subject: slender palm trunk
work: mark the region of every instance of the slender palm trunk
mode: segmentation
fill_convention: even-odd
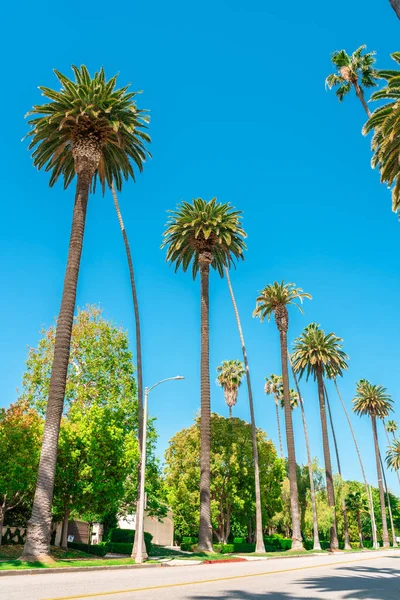
[[[90,182],[94,171],[76,169],[78,173],[78,177],[67,265],[64,283],[61,306],[57,324],[54,352],[44,430],[37,482],[31,517],[28,523],[26,539],[22,560],[37,560],[41,557],[49,559],[49,550],[52,516],[51,511],[53,496],[60,423],[63,409],[69,359],[71,338],[78,280],[85,225]]]
[[[393,547],[397,547],[397,545],[394,525],[392,512],[389,492],[383,463],[381,455],[379,451],[380,462],[383,476],[384,484],[386,495],[389,514],[389,517],[391,526],[392,538],[392,543]]]
[[[233,406],[229,405],[229,418],[232,418],[232,407]]]
[[[275,400],[276,411],[277,425],[279,441],[280,449],[280,455],[282,459],[284,457],[282,439],[280,423],[279,408],[279,402],[277,398]]]
[[[383,421],[385,432],[389,448],[391,445],[391,443],[385,421]],[[399,484],[400,486],[400,474],[398,470],[396,470],[396,473]],[[393,440],[395,440],[394,432],[393,434],[392,432]]]
[[[210,390],[209,353],[209,274],[210,262],[206,260],[200,255],[199,260],[200,266],[201,288],[201,400],[201,445],[200,468],[200,518],[198,547],[202,550],[209,551],[213,551],[212,542],[212,534],[210,504],[210,447],[211,439]]]
[[[359,82],[354,82],[356,83],[353,83],[356,94],[360,101],[365,111],[369,118],[371,117],[371,113],[365,100],[363,89],[361,87],[358,83]]]
[[[292,523],[292,550],[302,549],[303,547],[301,532],[299,503],[298,496],[297,473],[297,467],[295,451],[292,416],[292,411],[290,403],[290,396],[287,353],[287,334],[285,328],[279,328],[280,337],[281,355],[282,374],[284,398],[284,407],[287,445],[289,474],[290,490],[291,517]]]
[[[315,489],[313,471],[313,467],[311,455],[305,412],[304,403],[300,390],[297,377],[292,364],[290,355],[288,351],[288,358],[291,368],[296,388],[299,398],[306,446],[309,473],[310,489],[312,507],[313,521],[313,550],[321,550],[319,537],[317,509]]]
[[[135,322],[136,354],[137,372],[136,376],[137,380],[138,404],[138,443],[140,455],[142,451],[143,425],[143,372],[142,361],[141,338],[141,330],[137,291],[136,286],[132,258],[129,241],[127,235],[119,205],[118,199],[113,182],[111,188],[114,204],[124,243],[127,259],[130,278],[132,296]],[[136,514],[139,514],[140,510],[139,492],[141,475],[141,460],[139,462],[137,482],[138,488],[138,500],[136,504]],[[135,535],[135,539],[132,551],[132,557],[135,557],[137,553],[137,540]],[[143,551],[145,551],[144,538],[143,540]]]
[[[384,495],[384,490],[382,480],[382,474],[380,462],[380,457],[376,419],[375,415],[371,415],[371,418],[373,433],[376,462],[377,474],[379,491],[380,501],[382,520],[382,529],[383,547],[390,547],[386,516],[386,511]]]
[[[360,512],[361,511],[357,510],[357,516],[358,530],[359,534],[360,548],[362,548],[364,547],[363,543],[362,528]]]
[[[371,521],[371,525],[373,541],[373,545],[374,549],[379,548],[377,537],[376,525],[374,509],[370,490],[369,485],[367,481],[363,463],[354,430],[352,425],[351,420],[338,387],[336,377],[334,380],[335,387],[343,409],[351,432],[353,441],[355,446],[359,461],[363,477],[364,482],[369,505],[369,509]]]
[[[332,415],[329,399],[325,383],[324,384],[324,389],[330,424],[333,438],[337,462],[338,470],[339,475],[342,480],[342,474],[337,441]],[[348,524],[347,512],[344,497],[341,502],[341,505],[343,517],[344,539],[344,548],[349,551],[351,548]]]
[[[239,333],[245,367],[247,384],[252,432],[253,453],[255,480],[256,514],[256,553],[265,553],[265,548],[263,538],[262,516],[261,503],[261,497],[259,471],[259,464],[257,440],[257,431],[255,421],[253,399],[249,367],[247,355],[241,323],[237,306],[230,279],[229,270],[225,267],[225,272],[229,290],[234,310]]]
[[[330,451],[328,433],[325,404],[324,389],[322,370],[320,366],[317,369],[317,375],[318,391],[320,410],[320,415],[322,431],[323,445],[326,479],[328,504],[332,511],[333,515],[333,521],[330,530],[330,546],[331,550],[338,550],[337,525],[335,507],[335,500]]]

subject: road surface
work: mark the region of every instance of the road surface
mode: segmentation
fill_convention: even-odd
[[[1,600],[191,600],[206,600],[213,597],[222,600],[278,600],[317,599],[400,600],[400,551],[382,551],[363,554],[341,554],[278,559],[251,562],[127,570],[28,575],[13,577],[0,577],[0,596]]]

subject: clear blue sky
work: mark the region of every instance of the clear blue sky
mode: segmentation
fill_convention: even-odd
[[[0,267],[1,274],[0,405],[15,401],[29,345],[37,345],[41,325],[49,325],[59,309],[75,191],[48,187],[48,174],[35,172],[22,137],[27,129],[23,117],[33,104],[42,101],[37,85],[58,86],[52,68],[70,74],[70,65],[85,63],[92,71],[103,65],[109,76],[120,71],[120,85],[131,81],[134,89],[142,89],[141,106],[151,109],[152,160],[136,184],[127,184],[120,200],[134,253],[143,327],[145,384],[150,385],[161,378],[182,373],[187,380],[168,384],[151,394],[151,413],[157,417],[160,454],[176,430],[190,425],[199,406],[199,281],[193,282],[189,273],[174,275],[159,247],[167,211],[183,199],[216,197],[243,210],[249,245],[246,260],[232,277],[242,318],[253,377],[257,423],[277,442],[273,400],[263,394],[264,375],[279,371],[279,350],[276,326],[251,319],[257,291],[275,279],[293,281],[314,296],[303,316],[292,310],[289,337],[292,341],[311,320],[343,337],[351,367],[341,386],[348,407],[359,377],[384,384],[399,403],[400,378],[399,359],[400,318],[398,313],[400,224],[391,212],[390,196],[370,167],[370,143],[359,134],[365,117],[353,95],[342,106],[323,86],[330,69],[330,52],[343,47],[350,52],[363,43],[378,51],[379,67],[390,66],[389,53],[398,49],[399,23],[388,1],[338,0],[334,5],[316,0],[270,4],[262,0],[207,0],[197,5],[183,0],[111,3],[101,2],[56,4],[44,1],[40,8],[28,3],[7,5],[1,44],[8,68],[3,69],[3,117],[1,153],[3,168]],[[133,342],[133,317],[124,251],[111,197],[98,194],[90,198],[77,304],[100,303],[109,317],[129,330]],[[241,357],[235,321],[225,281],[211,276],[211,356],[212,410],[227,414],[221,389],[214,384],[216,367],[222,360]],[[344,478],[360,478],[359,466],[346,423],[335,398],[334,413],[341,447]],[[323,463],[318,407],[314,384],[304,386],[313,452]],[[371,427],[367,419],[353,418],[371,482],[376,483]],[[294,415],[298,461],[306,461],[299,413]],[[235,414],[248,420],[247,396],[242,388]],[[396,477],[389,475],[392,490],[399,492]]]

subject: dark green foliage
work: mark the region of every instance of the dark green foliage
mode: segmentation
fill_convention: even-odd
[[[243,543],[234,544],[234,549],[235,553],[251,553],[255,552],[255,544],[243,542]]]
[[[7,527],[5,534],[3,535],[2,542],[3,545],[21,545],[25,543],[26,529],[20,530],[18,527],[13,533],[10,527]]]
[[[108,551],[107,544],[104,542],[94,545],[87,544],[75,542],[68,542],[68,548],[74,549],[88,554],[100,556],[105,556]]]
[[[134,543],[135,530],[114,528],[109,531],[109,541],[115,543]],[[149,532],[144,532],[145,541],[151,542],[153,538],[152,534],[148,533]]]
[[[230,554],[234,552],[235,548],[234,544],[213,544],[213,547],[214,551],[223,554]]]
[[[197,541],[195,544],[191,543],[181,543],[180,548],[183,551],[187,551],[191,552],[196,550],[197,545]]]
[[[106,541],[110,541],[110,534],[113,529],[117,528],[118,524],[118,520],[115,511],[113,511],[105,514],[103,518],[103,540]]]
[[[288,538],[285,538],[279,535],[274,535],[272,536],[264,537],[264,541],[266,552],[285,551],[291,549],[292,545],[292,540]]]
[[[113,542],[109,541],[111,542],[107,542],[107,546],[108,552],[118,554],[124,554],[131,555],[133,547],[133,542]],[[152,544],[151,542],[152,536],[145,531],[144,535],[146,550],[149,555],[152,548]]]
[[[187,544],[197,544],[198,542],[198,537],[193,537],[183,536],[182,539],[182,543]]]

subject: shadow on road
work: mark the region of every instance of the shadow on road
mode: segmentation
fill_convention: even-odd
[[[266,576],[265,581],[265,591],[259,592],[252,592],[244,590],[227,590],[207,595],[200,595],[194,594],[187,597],[193,600],[208,600],[212,597],[227,600],[305,600],[320,600],[330,594],[329,598],[334,598],[350,600],[400,600],[400,570],[393,568],[374,568],[366,566],[358,567],[344,567],[337,570],[333,576],[312,577],[288,582],[286,591],[272,591],[268,589],[271,585],[271,580]],[[299,596],[298,589],[302,591]]]

